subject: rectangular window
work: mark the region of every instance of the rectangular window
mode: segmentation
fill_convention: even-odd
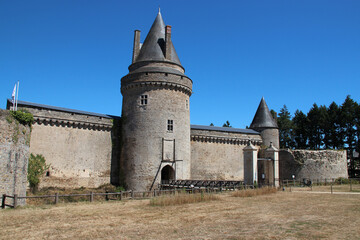
[[[187,99],[186,102],[186,109],[189,109],[189,103]]]
[[[167,129],[169,132],[173,132],[173,120],[168,120]]]
[[[148,95],[141,95],[140,102],[141,105],[147,105],[148,101]]]

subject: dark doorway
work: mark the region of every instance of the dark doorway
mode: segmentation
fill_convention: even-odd
[[[171,166],[167,165],[161,170],[161,183],[167,183],[171,180],[175,180],[175,172],[173,168]]]

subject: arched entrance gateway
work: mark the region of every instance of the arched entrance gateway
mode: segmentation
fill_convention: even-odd
[[[175,180],[175,171],[170,165],[166,165],[166,166],[162,168],[161,173],[161,183],[167,183],[171,180]]]

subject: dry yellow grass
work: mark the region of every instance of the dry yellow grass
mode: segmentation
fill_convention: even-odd
[[[275,193],[277,192],[277,189],[274,187],[263,187],[265,188],[249,189],[244,190],[236,191],[233,193],[232,194],[233,197],[251,197],[255,196],[264,195]]]
[[[180,192],[182,193],[177,193],[173,195],[164,195],[150,199],[150,205],[155,206],[165,206],[176,205],[193,203],[211,201],[215,200],[219,200],[219,198],[216,194],[202,193],[191,194],[184,192]]]
[[[264,195],[247,198],[239,198],[233,197],[229,194],[218,194],[220,200],[193,204],[175,205],[162,207],[150,206],[148,200],[142,200],[83,203],[73,203],[16,209],[0,210],[0,239],[7,239],[359,239],[360,233],[360,195],[340,195],[285,192],[279,192],[276,194]]]

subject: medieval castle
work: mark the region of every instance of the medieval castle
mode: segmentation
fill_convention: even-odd
[[[157,188],[161,182],[176,179],[215,180],[230,180],[243,181],[250,185],[256,182],[278,186],[281,179],[309,177],[347,177],[346,152],[320,151],[308,154],[312,151],[299,152],[295,156],[291,150],[279,150],[279,134],[278,127],[263,97],[260,103],[249,129],[190,125],[190,99],[193,81],[186,75],[171,40],[171,27],[165,25],[159,12],[143,44],[140,43],[140,31],[135,30],[132,63],[129,67],[129,73],[121,79],[121,92],[123,96],[122,117],[118,117],[19,101],[18,106],[31,112],[35,116],[28,152],[43,155],[51,167],[42,180],[42,186],[73,187],[97,187],[103,184],[121,185],[136,191],[143,191]],[[4,178],[11,169],[26,169],[28,153],[24,153],[22,158],[14,153],[14,148],[3,146],[0,150],[0,162],[7,162],[0,169],[0,177]],[[2,146],[14,144],[9,137],[10,140],[1,142]],[[0,118],[1,125],[11,124]],[[12,103],[8,100],[7,109],[11,108]],[[5,140],[4,131],[0,137]],[[0,187],[1,192],[7,187]],[[18,162],[23,159],[23,163]]]

